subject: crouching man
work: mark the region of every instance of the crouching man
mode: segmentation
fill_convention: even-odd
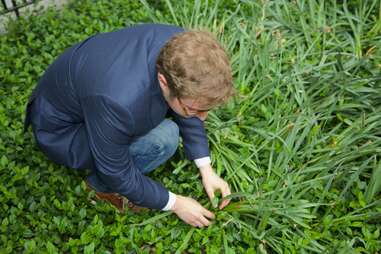
[[[108,200],[123,212],[126,198],[132,204],[153,209],[170,210],[187,223],[196,227],[208,226],[215,215],[192,198],[174,194],[159,183],[145,175],[166,161],[176,152],[181,134],[187,159],[194,160],[201,173],[202,181],[209,198],[213,198],[215,191],[220,190],[224,198],[231,193],[228,184],[216,174],[210,163],[208,143],[203,122],[206,118],[209,110],[225,102],[233,93],[231,68],[225,51],[215,39],[208,33],[196,31],[188,31],[171,25],[147,24],[95,35],[69,48],[52,63],[43,75],[29,100],[25,122],[25,128],[31,125],[38,146],[50,160],[74,169],[91,169],[87,180],[88,186],[97,192],[97,197]],[[229,203],[228,199],[219,204],[221,209]]]

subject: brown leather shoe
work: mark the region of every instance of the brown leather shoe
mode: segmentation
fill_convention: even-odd
[[[96,194],[95,196],[97,200],[102,200],[106,201],[110,203],[118,209],[121,214],[124,214],[125,212],[125,204],[127,203],[123,196],[117,193],[110,193],[102,192],[98,192],[94,189],[86,182],[87,188],[86,190],[89,192],[93,190],[97,193]]]
[[[130,201],[129,202],[126,198],[127,202],[127,205],[128,209],[135,213],[139,213],[145,211],[146,211],[149,209],[147,208],[136,205]]]
[[[97,192],[96,190],[96,199],[106,201],[110,203],[118,209],[121,214],[125,214],[126,208],[126,207],[133,212],[136,213],[142,212],[145,208],[136,205],[123,196],[117,193],[113,193]],[[86,182],[87,187],[87,191],[91,192],[89,191],[95,190]]]

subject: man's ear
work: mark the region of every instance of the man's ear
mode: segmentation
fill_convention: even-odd
[[[167,80],[166,79],[162,73],[158,72],[158,79],[161,86],[164,85],[164,86],[168,86]]]

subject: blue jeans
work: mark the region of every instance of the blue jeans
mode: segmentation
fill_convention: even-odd
[[[129,147],[129,151],[134,164],[143,174],[147,174],[152,171],[173,156],[178,146],[179,140],[179,130],[177,125],[172,120],[166,119],[155,128],[145,135],[137,138],[133,142]],[[102,192],[111,192],[107,186],[106,187],[93,170],[88,177],[88,184],[96,190]]]

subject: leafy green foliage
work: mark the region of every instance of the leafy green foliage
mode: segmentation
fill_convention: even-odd
[[[381,25],[380,2],[375,0],[342,2],[310,0],[286,1],[200,1],[171,1],[86,0],[72,2],[60,11],[49,9],[8,24],[8,33],[0,36],[0,253],[198,253],[202,250],[208,253],[374,253],[381,249],[380,233],[381,204],[380,200],[381,108]],[[171,161],[155,171],[151,176],[178,193],[194,197],[217,215],[213,225],[205,229],[196,229],[184,224],[173,214],[154,211],[121,216],[114,208],[103,202],[91,202],[95,192],[86,193],[84,180],[86,172],[69,169],[50,162],[38,149],[30,132],[23,134],[22,127],[25,105],[33,87],[46,68],[63,50],[95,33],[110,31],[133,24],[151,21],[176,24],[191,28],[207,28],[215,33],[227,49],[231,57],[236,88],[239,94],[227,105],[211,113],[206,123],[210,140],[213,163],[218,173],[230,182],[233,192],[231,204],[221,212],[212,205],[202,187],[195,167],[185,160],[181,149]]]

